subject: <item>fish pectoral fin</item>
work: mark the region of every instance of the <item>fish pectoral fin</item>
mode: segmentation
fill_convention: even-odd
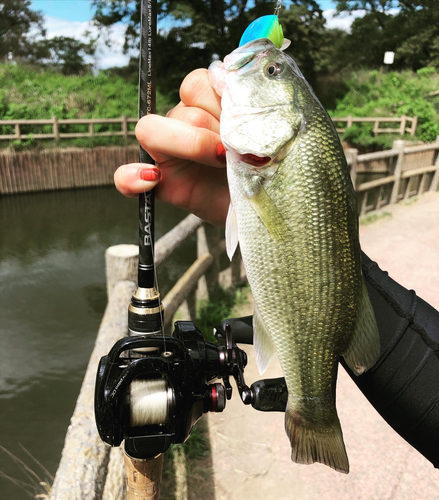
[[[356,375],[360,375],[373,366],[378,359],[380,352],[380,339],[375,315],[371,304],[366,286],[363,277],[360,293],[359,305],[353,333],[350,343],[343,356],[347,364]]]
[[[226,241],[226,251],[228,256],[231,261],[234,254],[237,248],[239,242],[238,231],[237,217],[236,212],[231,202],[230,204],[226,221],[225,237]]]
[[[277,207],[264,188],[260,183],[255,190],[250,196],[247,192],[247,199],[249,200],[250,204],[262,221],[267,230],[274,240],[280,240],[283,234],[284,226],[282,217]]]
[[[275,348],[271,338],[259,313],[255,302],[253,318],[254,344],[256,358],[256,362],[260,375],[264,373],[268,366],[275,352]]]

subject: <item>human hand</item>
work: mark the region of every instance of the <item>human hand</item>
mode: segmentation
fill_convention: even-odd
[[[221,111],[220,98],[209,83],[207,69],[199,69],[190,73],[183,82],[180,89],[181,102],[164,117],[157,115],[147,115],[140,120],[136,127],[136,137],[141,145],[156,162],[157,166],[138,163],[123,165],[115,172],[115,183],[118,190],[126,196],[135,196],[139,193],[150,190],[157,185],[156,194],[159,199],[185,209],[215,225],[224,226],[230,199],[226,176],[225,151],[219,135],[219,120]]]

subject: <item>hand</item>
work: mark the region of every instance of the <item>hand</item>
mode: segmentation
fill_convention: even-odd
[[[180,90],[181,102],[164,117],[157,115],[149,115],[142,118],[136,126],[136,137],[141,145],[156,162],[158,166],[136,163],[121,166],[115,173],[115,183],[118,190],[126,196],[134,196],[141,192],[148,191],[157,185],[156,195],[159,199],[185,209],[215,225],[224,226],[230,198],[226,176],[225,151],[219,135],[219,120],[221,111],[220,98],[209,84],[207,69],[198,69],[189,74],[182,83]]]

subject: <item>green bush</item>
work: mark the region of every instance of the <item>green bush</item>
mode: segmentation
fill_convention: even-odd
[[[434,141],[439,133],[439,97],[428,97],[428,92],[439,89],[439,76],[435,68],[422,68],[415,73],[408,71],[398,72],[360,71],[352,74],[346,83],[347,89],[345,96],[337,101],[336,108],[329,115],[343,117],[351,115],[357,117],[391,116],[398,117],[404,115],[412,117],[418,115],[418,123],[415,140],[421,140],[425,142]],[[356,147],[373,148],[388,147],[397,136],[378,135],[374,138],[372,125],[366,124],[355,124],[340,137]],[[406,134],[405,139],[410,138]]]
[[[25,65],[18,65],[3,63],[0,67],[0,120],[31,119],[49,119],[54,115],[60,119],[75,118],[117,118],[121,116],[136,117],[138,113],[138,94],[137,85],[116,75],[103,71],[96,75],[91,74],[71,76],[66,76],[53,70]],[[121,142],[119,137],[95,138],[89,142],[85,139],[62,141],[62,145],[78,145],[89,146],[116,144]],[[174,104],[158,91],[157,96],[157,112],[164,115]],[[23,133],[51,133],[51,125],[46,126],[30,127],[22,126]],[[60,131],[76,132],[87,131],[87,125],[64,126],[60,125]],[[116,124],[104,124],[95,126],[96,132],[105,131],[120,130],[120,126]],[[3,126],[0,130],[2,134],[14,134],[14,128]],[[33,142],[46,146],[51,145],[48,140]],[[23,141],[13,147],[23,147]]]

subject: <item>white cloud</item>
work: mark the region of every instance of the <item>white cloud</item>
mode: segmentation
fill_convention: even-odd
[[[130,54],[123,54],[124,35],[127,26],[123,24],[117,24],[111,28],[111,35],[107,36],[110,41],[110,46],[106,45],[103,40],[98,40],[98,49],[95,57],[95,61],[97,68],[102,69],[115,66],[125,66],[129,60]],[[87,41],[85,33],[90,32],[92,37],[98,36],[99,30],[93,25],[91,21],[84,22],[74,21],[70,21],[63,19],[46,16],[44,19],[45,27],[47,31],[47,38],[52,38],[58,36],[63,36],[75,38],[83,41]]]
[[[336,28],[349,32],[352,23],[356,18],[365,16],[366,11],[362,10],[358,10],[348,14],[348,13],[339,14],[338,16],[335,16],[336,10],[334,9],[328,9],[323,11],[323,15],[326,20],[326,26],[331,29]]]

